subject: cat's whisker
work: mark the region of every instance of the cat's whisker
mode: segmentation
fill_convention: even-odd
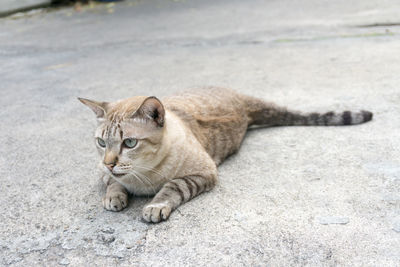
[[[144,169],[152,172],[158,175],[166,181],[172,180],[167,178],[166,178],[163,174],[151,168],[149,168],[144,166],[140,166],[136,165],[135,167]]]
[[[131,173],[136,179],[144,185],[146,186],[146,183],[137,175],[133,172],[134,173]]]
[[[133,174],[136,176],[142,175],[142,178],[144,178],[150,186],[154,193],[155,194],[158,192],[155,190],[155,186],[154,185],[148,177],[142,173],[132,170]]]
[[[151,171],[156,174],[163,179],[162,182],[164,183],[169,182],[174,180],[174,178],[168,178],[164,175],[161,173],[157,171],[152,168],[141,166],[136,165],[135,167],[136,167],[148,170],[149,171]]]

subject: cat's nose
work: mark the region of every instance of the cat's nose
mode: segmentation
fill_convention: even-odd
[[[118,161],[118,156],[115,152],[107,150],[104,157],[103,162],[106,167],[107,167],[111,172]]]
[[[112,171],[115,165],[115,163],[104,163],[107,168],[111,171]]]

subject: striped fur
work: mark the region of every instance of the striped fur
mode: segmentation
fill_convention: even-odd
[[[281,126],[336,126],[360,124],[371,120],[373,115],[371,112],[362,110],[354,112],[355,111],[334,112],[332,111],[324,113],[316,113],[316,112],[305,114],[301,112],[291,111],[259,99],[249,98],[250,108],[249,112],[250,120],[250,125]]]
[[[253,125],[274,126],[332,126],[360,124],[372,120],[372,113],[367,111],[351,112],[352,111],[303,114],[305,113],[291,111],[260,99],[240,94],[230,89],[216,88],[206,88],[166,98],[161,101],[154,97],[134,97],[112,103],[91,101],[86,99],[79,99],[96,113],[98,121],[98,127],[95,134],[98,150],[102,159],[100,165],[104,173],[103,179],[107,186],[107,191],[102,204],[108,210],[119,211],[128,205],[128,192],[138,195],[155,195],[151,202],[143,208],[143,219],[149,222],[157,222],[167,219],[173,210],[183,203],[188,201],[200,194],[213,188],[217,180],[217,166],[227,157],[238,150],[248,128]],[[129,148],[124,145],[125,139],[137,139],[137,145],[133,148]],[[104,140],[105,147],[99,146],[98,138]]]

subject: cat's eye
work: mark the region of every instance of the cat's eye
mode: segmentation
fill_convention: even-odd
[[[105,147],[106,147],[105,141],[103,139],[99,138],[97,138],[97,142],[99,146],[104,148]]]
[[[137,140],[137,139],[132,138],[128,138],[123,141],[124,145],[128,148],[134,148],[136,145],[138,141]]]

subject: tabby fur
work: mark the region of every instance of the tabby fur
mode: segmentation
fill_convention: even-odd
[[[248,128],[253,125],[272,126],[332,126],[360,124],[372,120],[372,113],[368,111],[351,112],[303,113],[289,110],[266,101],[241,94],[229,89],[219,88],[206,88],[165,98],[161,101],[155,97],[138,96],[110,103],[79,98],[80,101],[91,108],[97,116],[98,126],[95,135],[96,141],[100,137],[105,143],[105,148],[96,143],[101,158],[100,166],[103,171],[103,180],[107,186],[106,196],[102,199],[105,210],[120,211],[128,205],[128,192],[137,195],[156,195],[143,209],[143,218],[148,222],[159,222],[168,218],[174,209],[198,195],[213,188],[217,181],[217,166],[226,158],[238,150]],[[127,138],[132,138],[138,142],[134,148],[125,147],[124,142]]]

